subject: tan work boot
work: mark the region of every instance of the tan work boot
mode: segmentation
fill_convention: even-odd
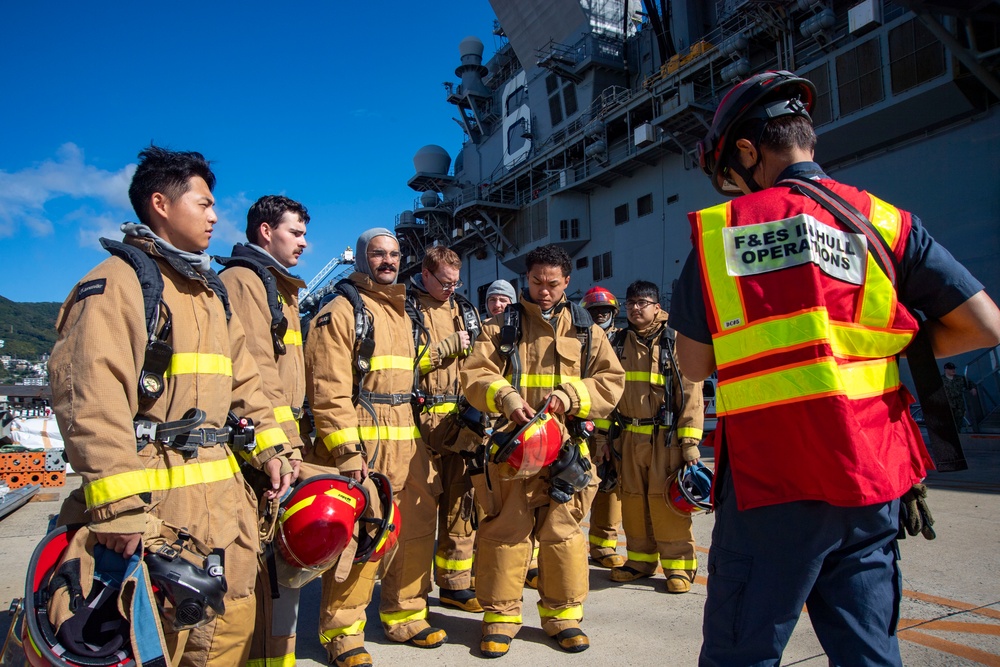
[[[432,627],[428,626],[407,640],[408,643],[421,648],[436,648],[447,642],[448,638],[447,633],[442,629]]]
[[[624,566],[612,568],[610,575],[610,579],[615,582],[624,583],[634,581],[641,578],[647,577],[651,577],[652,573],[646,574],[626,565],[622,565]]]
[[[532,589],[537,589],[538,583],[539,574],[539,570],[536,566],[535,568],[531,568],[527,571],[525,579],[525,586]]]
[[[330,664],[336,667],[372,667],[373,664],[371,656],[364,647],[358,647],[343,652],[335,657],[330,656]]]
[[[617,553],[613,553],[603,556],[591,556],[590,561],[595,565],[609,569],[623,566],[626,561],[624,557]]]
[[[565,629],[553,636],[562,650],[569,652],[574,653],[582,652],[590,647],[589,637],[578,627]]]
[[[666,581],[666,592],[673,594],[680,594],[689,592],[691,589],[691,581],[689,576],[680,574],[670,574]]]
[[[459,590],[439,589],[439,601],[441,605],[455,608],[464,611],[474,613],[479,613],[484,611],[477,599],[475,593],[472,589],[463,589]]]

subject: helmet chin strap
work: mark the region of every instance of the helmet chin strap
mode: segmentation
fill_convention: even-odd
[[[764,189],[755,179],[753,175],[757,168],[760,164],[762,159],[762,154],[758,149],[756,162],[749,169],[745,167],[735,158],[730,159],[729,170],[738,174],[753,194]]]

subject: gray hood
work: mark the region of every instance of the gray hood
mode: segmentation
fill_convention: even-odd
[[[390,237],[398,242],[396,235],[391,231],[385,228],[373,228],[366,231],[359,236],[356,247],[355,264],[355,268],[358,272],[366,274],[374,281],[375,276],[369,264],[367,256],[367,247],[371,240],[380,236],[386,236]]]

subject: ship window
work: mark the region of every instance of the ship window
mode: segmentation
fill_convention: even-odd
[[[553,128],[575,114],[579,110],[574,83],[568,79],[562,81],[554,74],[550,74],[546,79],[546,90],[549,97],[549,105],[551,124]]]
[[[509,116],[516,110],[526,103],[527,91],[526,86],[520,86],[507,97],[505,102],[506,116]]]
[[[828,63],[825,62],[815,69],[801,75],[816,85],[817,95],[811,114],[814,126],[820,126],[833,120],[832,95],[830,85],[829,68]]]
[[[679,201],[679,194],[674,194],[667,197],[666,202],[669,205],[676,203]]]
[[[884,99],[881,57],[878,38],[874,38],[837,57],[836,64],[840,113],[841,117],[872,105]]]
[[[653,212],[653,201],[652,194],[647,194],[637,199],[637,214],[639,218],[650,214]]]
[[[888,33],[889,52],[892,92],[898,94],[944,74],[945,70],[944,47],[928,30],[922,23],[914,19],[895,28]]]
[[[587,267],[589,263],[589,258],[585,256],[577,259],[576,264],[576,269],[578,270],[583,269]]]
[[[555,126],[561,123],[563,119],[561,101],[559,95],[557,94],[549,98],[549,103],[550,117],[552,126]]]
[[[610,251],[599,255],[594,256],[592,262],[592,275],[595,282],[607,279],[612,277],[612,254]]]
[[[546,77],[546,91],[548,95],[551,95],[557,91],[558,87],[558,79],[555,74],[551,74]]]
[[[570,81],[567,81],[563,89],[563,97],[566,117],[570,117],[576,113],[578,109],[576,93],[574,84]]]
[[[570,234],[572,239],[578,239],[580,236],[580,220],[575,218],[570,220]]]
[[[628,204],[626,203],[619,206],[614,209],[614,217],[615,225],[620,225],[628,222],[629,218]]]

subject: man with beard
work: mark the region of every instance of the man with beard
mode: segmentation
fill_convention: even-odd
[[[361,481],[370,469],[387,475],[397,498],[405,485],[411,457],[421,444],[411,407],[414,353],[410,322],[405,311],[405,287],[396,283],[400,259],[399,244],[392,231],[374,227],[358,237],[355,271],[347,280],[342,297],[335,298],[318,312],[312,323],[305,348],[307,376],[307,396],[316,426],[316,442],[310,461],[333,468],[342,475]],[[324,572],[319,633],[333,665],[344,667],[371,665],[371,657],[364,647],[365,609],[371,600],[378,564],[371,562],[353,566],[344,581],[338,583],[335,571]],[[431,628],[422,617],[393,625],[391,638],[424,647],[439,647],[447,638],[443,630]],[[360,345],[357,339],[355,311],[351,301],[355,296],[361,301],[368,326]],[[382,606],[382,612],[403,611]]]

